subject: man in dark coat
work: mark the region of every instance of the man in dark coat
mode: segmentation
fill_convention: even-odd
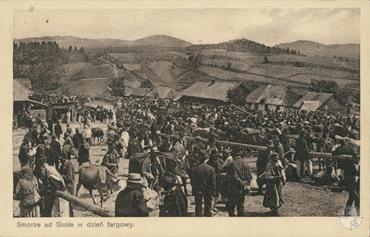
[[[356,212],[358,212],[360,207],[360,160],[359,156],[355,155],[353,155],[352,160],[348,160],[343,162],[344,166],[342,167],[344,171],[344,182],[349,193],[349,196],[346,205],[344,214],[349,217],[352,207],[353,203],[354,203],[356,208]],[[358,215],[361,213],[357,213]]]
[[[134,156],[135,153],[142,153],[143,151],[138,140],[136,133],[133,133],[128,145],[127,155],[126,158],[129,159]]]
[[[67,191],[71,194],[74,195],[74,190],[75,174],[75,170],[72,162],[70,159],[70,154],[68,153],[63,153],[60,160],[61,164],[60,169],[59,167],[59,172],[63,178],[66,186]]]
[[[80,165],[85,162],[89,162],[90,161],[89,156],[89,145],[87,141],[85,140],[84,140],[78,152],[78,161],[79,165]]]
[[[265,172],[268,161],[268,158],[273,148],[273,145],[271,140],[270,140],[267,145],[267,149],[265,150],[259,150],[258,153],[257,162],[256,160],[257,177],[258,177],[263,173]],[[261,179],[259,178],[257,178],[258,192],[259,194],[263,194],[263,183]]]
[[[66,126],[66,133],[65,131],[64,136],[71,136],[72,134],[72,129],[68,123]]]
[[[216,175],[215,171],[211,166],[206,163],[207,158],[205,154],[201,155],[199,153],[196,162],[191,170],[191,174],[190,176],[192,188],[192,192],[195,198],[195,216],[203,216],[202,204],[204,199],[204,216],[210,217],[211,215],[212,198],[216,190]]]
[[[274,146],[273,149],[274,152],[278,153],[279,157],[279,159],[282,163],[285,168],[287,161],[286,163],[285,156],[285,151],[283,145],[281,143],[279,138],[277,137],[275,137],[273,141]]]
[[[119,157],[120,157],[113,144],[109,144],[107,153],[104,155],[103,160],[101,165],[104,166],[106,166],[113,174],[117,174],[118,170]]]
[[[207,162],[207,164],[213,167],[215,171],[216,175],[216,190],[214,196],[212,208],[212,210],[217,211],[216,207],[215,207],[218,201],[219,195],[220,186],[222,177],[223,170],[222,172],[222,166],[223,162],[219,156],[219,154],[217,150],[212,150],[211,153],[210,158]]]
[[[83,135],[80,133],[79,128],[76,128],[75,131],[75,133],[72,138],[73,144],[76,149],[79,150],[80,147],[83,143]]]
[[[29,151],[31,147],[30,139],[26,137],[25,137],[20,147],[18,156],[21,166],[22,167],[28,164],[29,160]]]
[[[296,139],[295,148],[296,148],[295,159],[297,163],[297,175],[298,179],[304,178],[305,174],[305,167],[307,163],[309,160],[309,150],[307,141],[305,137],[305,131],[301,131],[301,132],[297,140]]]
[[[74,195],[75,193],[75,188],[74,190],[75,184],[74,186],[75,180],[75,170],[71,160],[70,159],[70,153],[62,153],[60,161],[61,165],[59,169],[59,172],[63,179],[65,183],[66,189],[71,195]],[[70,215],[72,218],[73,216],[73,211],[71,203],[69,203]]]
[[[52,140],[50,144],[51,152],[50,159],[46,162],[50,165],[56,165],[54,166],[59,167],[59,158],[61,154],[62,151],[60,143],[56,140],[56,135],[52,135]]]
[[[35,159],[35,165],[34,174],[37,178],[41,179],[42,175],[41,173],[42,171],[42,166],[50,160],[51,155],[51,151],[49,142],[47,139],[43,141],[43,144],[39,145],[36,150]]]
[[[137,173],[128,173],[127,187],[119,193],[115,202],[115,217],[145,217],[149,216],[148,209],[144,197],[142,189],[142,182],[141,175]]]
[[[60,121],[58,121],[54,126],[54,132],[60,142],[60,136],[63,132],[62,127],[60,124]]]
[[[233,171],[229,171],[229,175],[233,173],[232,177],[234,181],[229,184],[232,186],[236,186],[232,188],[238,191],[227,197],[228,200],[226,206],[230,217],[231,216],[235,216],[235,208],[237,208],[237,216],[244,216],[244,204],[246,192],[249,191],[249,187],[252,177],[249,165],[248,166],[247,160],[244,156],[240,148],[241,147],[235,147],[235,155],[234,159],[229,168],[234,170]]]

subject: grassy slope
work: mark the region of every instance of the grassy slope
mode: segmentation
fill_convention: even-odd
[[[201,59],[198,69],[192,69],[176,62],[180,59],[186,62],[188,55],[182,52],[169,51],[138,53],[110,53],[108,54],[119,61],[110,63],[122,63],[123,68],[117,68],[119,76],[124,78],[127,86],[132,87],[137,87],[148,78],[155,86],[170,86],[179,90],[183,89],[198,81],[220,80],[245,81],[251,80],[280,85],[284,85],[296,88],[308,88],[312,79],[321,80],[332,80],[337,82],[341,86],[349,86],[355,89],[359,89],[359,65],[358,61],[346,61],[333,58],[323,57],[306,57],[295,55],[286,54],[276,55],[267,55],[268,63],[264,62],[264,55],[249,53],[231,52],[223,50],[202,50],[198,52]],[[62,66],[65,70],[65,75],[70,77],[85,78],[103,77],[108,78],[114,77],[113,71],[111,66],[106,59],[103,64],[81,63],[72,63]],[[232,67],[226,71],[225,66],[229,61]]]

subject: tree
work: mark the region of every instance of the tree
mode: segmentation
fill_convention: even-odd
[[[231,62],[228,61],[224,67],[224,69],[228,71],[229,70],[230,70],[232,65]]]
[[[28,43],[21,42],[13,48],[13,56],[14,54],[13,63],[14,64],[13,71],[14,77],[26,77],[30,79],[33,88],[36,89],[46,90],[55,89],[59,86],[61,71],[60,65],[64,63],[67,57],[67,50],[60,49],[57,43],[53,41],[44,41],[40,42],[26,42]]]
[[[333,81],[319,80],[311,80],[311,90],[317,92],[331,93],[336,94],[339,88],[337,82]]]
[[[110,85],[110,87],[112,90],[112,94],[116,96],[124,96],[125,92],[125,85],[123,79],[123,78],[119,79],[114,79]]]
[[[241,86],[234,88],[228,90],[227,93],[227,97],[230,103],[241,106],[245,104],[245,98],[247,94],[247,92],[245,88]]]

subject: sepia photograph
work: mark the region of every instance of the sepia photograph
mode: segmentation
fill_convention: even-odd
[[[215,217],[263,217],[267,219],[274,217],[360,217],[360,116],[360,76],[361,8],[284,8],[280,7],[240,9],[236,8],[102,9],[21,9],[13,11],[13,78],[12,127],[13,217],[33,218],[42,217]]]

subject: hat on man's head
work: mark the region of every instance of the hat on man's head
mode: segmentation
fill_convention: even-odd
[[[277,161],[275,160],[277,160],[279,155],[277,155],[279,154],[273,151],[270,153],[269,160]]]
[[[224,149],[224,152],[228,154],[229,154],[233,151],[232,150],[230,147],[226,147],[228,148]]]
[[[272,157],[278,157],[278,153],[277,153],[273,151],[270,153],[271,158]]]
[[[143,181],[140,174],[138,173],[129,173],[128,175],[128,179],[127,181],[128,183],[137,184],[143,184]]]
[[[233,150],[234,155],[243,155],[243,152],[240,146],[235,146]]]
[[[156,153],[160,153],[160,151],[159,151],[157,146],[153,146],[151,149],[151,152]]]

